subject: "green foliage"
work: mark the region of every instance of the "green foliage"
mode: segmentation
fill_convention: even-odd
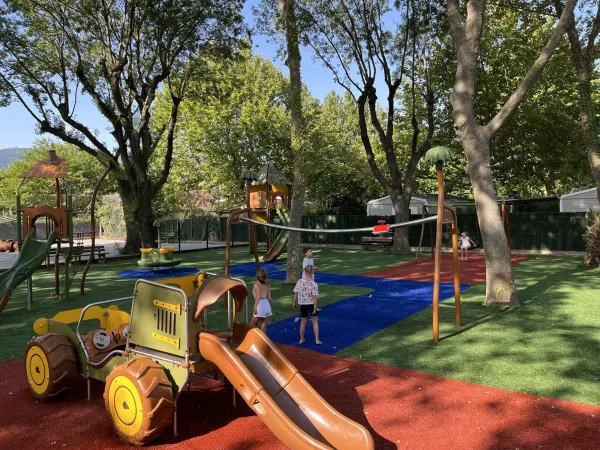
[[[125,217],[121,203],[117,195],[105,195],[101,200],[96,208],[95,216],[102,229],[102,236],[118,238],[124,238],[126,235],[126,228]]]
[[[39,132],[52,135],[94,156],[98,153],[110,154],[113,166],[118,160],[121,165],[119,187],[125,206],[125,213],[131,227],[126,247],[136,248],[142,240],[146,246],[153,242],[152,229],[153,213],[151,204],[168,178],[173,157],[173,142],[179,107],[191,80],[203,75],[202,64],[207,56],[225,58],[238,49],[242,30],[242,0],[172,0],[165,2],[150,0],[99,2],[91,0],[77,1],[75,6],[62,0],[4,0],[0,7],[0,105],[10,101],[19,102],[35,118]],[[82,96],[93,103],[105,121],[112,137],[110,143],[102,142],[97,132],[84,123],[78,113]],[[168,114],[154,118],[156,94],[164,91],[167,85],[169,96],[162,99],[169,105]],[[153,158],[158,144],[164,140],[167,148],[163,158]]]
[[[92,156],[82,153],[73,145],[42,139],[36,142],[31,149],[23,153],[23,160],[16,160],[9,166],[0,172],[0,210],[5,214],[12,215],[16,214],[16,195],[18,187],[23,179],[17,177],[27,170],[36,162],[47,158],[47,152],[54,149],[59,157],[67,159],[69,167],[69,178],[59,180],[63,188],[62,194],[71,194],[73,198],[73,209],[75,218],[88,218],[90,210],[92,193],[96,182],[100,177],[105,168]],[[32,178],[26,180],[21,189],[22,199],[22,204],[28,206],[35,206],[46,205],[55,206],[56,199],[54,179],[36,179]],[[114,179],[110,174],[105,180],[99,192],[99,196],[116,190]]]
[[[311,157],[308,199],[317,203],[309,209],[311,213],[338,214],[365,214],[368,201],[383,195],[383,188],[374,181],[368,165],[359,130],[356,104],[349,94],[340,96],[332,91],[323,101],[317,118],[312,120],[315,125],[310,127],[313,131],[313,140],[314,153]]]
[[[525,198],[568,193],[573,187],[590,186],[592,182],[579,130],[577,82],[569,57],[569,42],[564,37],[556,52],[520,107],[496,134],[491,143],[491,165],[498,196]],[[502,4],[490,4],[479,52],[480,62],[476,87],[476,110],[478,123],[485,123],[490,120],[513,92],[544,46],[552,31],[555,21],[552,16],[534,13],[530,8],[512,8]],[[458,159],[444,168],[448,193],[459,195],[473,194],[465,172],[466,160],[463,150],[453,143],[454,134],[449,95],[441,95],[440,100],[438,141],[450,143]],[[456,69],[454,48],[442,28],[439,41],[440,49],[432,60],[432,71],[440,82],[437,92],[448,92],[452,86]],[[421,172],[420,186],[434,186],[433,171]]]
[[[287,97],[289,84],[286,78],[271,62],[261,57],[246,55],[233,63],[217,60],[209,62],[205,81],[194,82],[190,87],[190,97],[182,103],[175,150],[177,156],[174,160],[170,179],[161,192],[157,208],[164,215],[180,212],[187,216],[193,211],[186,198],[189,191],[201,191],[207,202],[223,207],[237,205],[244,202],[244,183],[241,177],[245,169],[256,171],[268,161],[274,163],[287,177],[291,178],[289,111]],[[165,150],[163,146],[155,156],[160,160]],[[165,104],[161,102],[158,108],[164,108]]]
[[[588,267],[600,267],[600,211],[594,211],[590,210],[586,215],[586,218],[589,222],[585,235],[586,243],[586,250],[584,260],[585,265]]]

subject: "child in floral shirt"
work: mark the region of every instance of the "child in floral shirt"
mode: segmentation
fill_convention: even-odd
[[[313,277],[314,271],[313,266],[307,265],[304,269],[304,279],[299,279],[294,289],[294,297],[293,308],[295,309],[298,303],[300,306],[301,312],[300,339],[299,344],[305,343],[305,330],[309,314],[313,325],[313,329],[315,336],[316,344],[322,343],[319,339],[319,333],[317,305],[318,286]]]

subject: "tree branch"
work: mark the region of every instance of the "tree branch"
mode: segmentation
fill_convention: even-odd
[[[174,137],[176,125],[178,117],[178,111],[181,99],[171,94],[172,105],[170,118],[168,127],[167,146],[162,173],[157,181],[153,184],[153,196],[157,194],[158,192],[167,181],[171,167],[174,145]]]
[[[516,90],[510,97],[493,119],[484,127],[486,133],[490,138],[499,129],[508,118],[518,107],[522,103],[530,89],[541,74],[550,58],[555,51],[561,39],[567,28],[569,21],[572,17],[577,0],[568,0],[560,19],[551,36],[547,44],[536,61],[533,65]]]
[[[598,35],[600,31],[600,4],[598,4],[597,11],[591,27],[587,42],[585,54],[586,58],[586,63],[591,67],[594,62],[594,51],[596,47],[595,42]]]
[[[390,184],[377,165],[370,140],[366,119],[365,109],[367,98],[366,92],[363,92],[359,97],[358,102],[359,124],[361,140],[366,153],[368,163],[372,173],[378,181],[386,190],[390,188]]]

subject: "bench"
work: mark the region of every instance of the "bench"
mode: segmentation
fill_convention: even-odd
[[[176,233],[171,231],[161,231],[160,234],[160,239],[161,243],[169,243],[173,241],[175,241]],[[154,241],[158,243],[158,238]]]
[[[393,237],[373,237],[367,236],[369,237],[363,237],[361,241],[364,250],[368,250],[369,246],[383,246],[385,250],[389,250],[393,244]]]
[[[72,257],[80,262],[82,257],[90,257],[91,250],[91,246],[79,246],[75,245],[77,246],[73,246]],[[95,245],[94,252],[99,263],[104,263],[106,259],[106,251],[104,245]],[[52,248],[49,252],[48,256],[52,259],[54,259],[56,255],[56,248]],[[61,256],[65,256],[68,250],[68,246],[64,247],[61,247]]]

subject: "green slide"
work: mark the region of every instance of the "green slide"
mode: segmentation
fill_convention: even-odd
[[[263,257],[263,261],[268,262],[275,262],[280,255],[284,252],[288,239],[289,233],[288,231],[282,230],[279,234],[269,250]],[[290,220],[290,216],[289,211],[283,204],[281,207],[277,208],[277,212],[282,221],[284,225],[289,225]]]
[[[24,241],[17,260],[12,267],[0,275],[0,293],[2,293],[2,297],[0,297],[0,312],[2,312],[9,300],[14,290],[37,270],[46,258],[50,249],[56,238],[56,232],[50,233],[47,241],[35,240],[35,232],[31,232]]]

